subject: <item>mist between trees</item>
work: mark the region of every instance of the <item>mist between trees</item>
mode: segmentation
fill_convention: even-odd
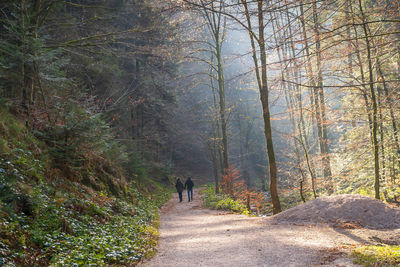
[[[303,201],[325,194],[348,193],[361,193],[396,202],[399,194],[400,152],[399,138],[400,10],[398,1],[382,0],[345,0],[329,1],[287,0],[283,1],[263,0],[219,1],[215,0],[97,1],[20,0],[1,2],[0,83],[2,101],[23,119],[30,131],[53,148],[56,166],[77,175],[69,165],[84,166],[76,150],[85,153],[95,151],[119,162],[135,177],[152,162],[204,181],[214,181],[217,185],[227,170],[235,166],[248,187],[269,192],[274,214],[281,211],[279,195],[291,195]]]
[[[189,77],[196,76],[196,80],[191,80],[197,99],[190,95],[191,106],[202,106],[204,110],[190,129],[199,127],[198,121],[204,122],[201,139],[207,144],[214,171],[216,185],[225,172],[226,164],[238,166],[247,186],[265,189],[267,179],[274,213],[281,211],[278,191],[284,194],[296,192],[303,201],[323,194],[344,193],[362,193],[397,202],[399,162],[398,113],[400,56],[398,47],[399,37],[399,4],[393,1],[223,1],[194,1],[187,0],[178,2],[185,4],[187,15],[197,20],[191,20],[190,33],[185,35],[190,62],[185,71]],[[204,119],[204,113],[208,114],[208,120]],[[229,153],[229,160],[224,159]]]

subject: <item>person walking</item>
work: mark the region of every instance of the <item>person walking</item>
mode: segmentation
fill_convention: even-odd
[[[183,183],[181,181],[179,177],[176,182],[176,185],[175,185],[177,192],[178,192],[180,201],[178,202],[182,202],[182,194],[184,187]]]
[[[188,177],[188,178],[185,183],[185,188],[187,188],[188,198],[188,202],[193,201],[193,190],[194,184],[192,180],[191,181],[191,177]]]

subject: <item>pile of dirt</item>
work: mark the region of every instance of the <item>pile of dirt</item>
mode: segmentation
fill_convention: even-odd
[[[310,224],[327,223],[334,226],[339,226],[351,228],[362,227],[373,229],[393,229],[400,228],[400,209],[391,207],[383,202],[372,198],[360,195],[339,195],[337,196],[323,197],[309,201],[305,203],[280,213],[268,219],[273,223],[279,223],[286,222],[296,224]]]

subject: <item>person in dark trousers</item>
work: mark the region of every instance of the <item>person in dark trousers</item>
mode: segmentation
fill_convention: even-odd
[[[182,202],[182,194],[184,187],[184,186],[180,179],[178,178],[176,182],[176,185],[175,186],[177,191],[179,195],[180,202]]]
[[[187,188],[188,198],[188,202],[193,201],[193,188],[194,184],[192,180],[191,181],[191,177],[188,177],[188,178],[185,183],[185,188]]]

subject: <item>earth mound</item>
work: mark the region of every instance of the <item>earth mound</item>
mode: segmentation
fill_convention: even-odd
[[[295,207],[282,212],[270,218],[272,223],[284,222],[296,224],[310,224],[327,223],[334,226],[341,226],[351,228],[356,228],[361,227],[373,229],[393,229],[400,228],[400,209],[391,207],[383,202],[363,195],[349,195],[341,195],[318,198],[307,202]]]

